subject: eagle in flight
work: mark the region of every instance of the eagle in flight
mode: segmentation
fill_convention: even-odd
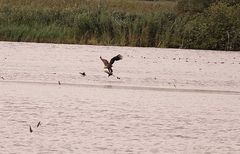
[[[122,59],[122,55],[118,54],[117,56],[113,57],[110,61],[109,63],[108,60],[104,59],[100,56],[100,58],[102,61],[104,65],[104,68],[107,69],[108,69],[108,71],[104,71],[108,74],[108,76],[114,75],[113,74],[112,66],[114,62]]]

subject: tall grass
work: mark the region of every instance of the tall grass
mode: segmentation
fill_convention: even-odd
[[[96,44],[113,45],[145,46],[155,46],[159,45],[160,33],[158,27],[162,19],[168,17],[162,14],[162,10],[159,6],[166,3],[161,2],[157,3],[148,2],[124,1],[117,0],[113,1],[108,0],[102,1],[98,1],[70,0],[72,1],[61,0],[55,5],[56,1],[38,0],[34,1],[28,0],[19,1],[11,0],[12,1],[1,0],[0,15],[0,40],[23,41],[45,42],[64,43]],[[151,9],[156,9],[157,11],[153,13]],[[170,22],[170,18],[164,21]],[[113,9],[116,4],[117,10]],[[140,5],[136,6],[136,3],[145,5]],[[142,10],[146,10],[146,12],[141,12]],[[145,13],[149,11],[151,13]],[[164,22],[163,24],[168,24]]]
[[[33,0],[0,0],[0,40],[17,41],[51,42],[56,43],[91,44],[131,46],[187,48],[208,49],[233,50],[240,50],[240,14],[239,5],[231,5],[224,2],[218,2],[211,5],[207,9],[194,11],[196,9],[190,9],[185,12],[180,12],[185,10],[174,10],[179,8],[179,4],[184,5],[184,3],[178,3],[174,0],[152,0],[147,1],[137,0]],[[194,0],[195,4],[198,1]]]
[[[130,13],[139,13],[139,14],[157,12],[160,10],[169,10],[173,9],[175,5],[177,0],[160,0],[156,1],[136,0],[0,0],[0,2],[1,6],[16,7],[29,7],[37,9],[43,9],[41,8],[59,10],[68,9],[72,10],[81,9],[87,9],[90,11],[97,9],[102,8],[109,11],[118,11]]]

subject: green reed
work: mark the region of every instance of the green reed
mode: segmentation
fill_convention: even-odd
[[[240,50],[240,34],[239,5],[230,5],[223,2],[217,2],[200,12],[198,8],[195,13],[194,9],[188,9],[194,12],[183,12],[176,7],[176,1],[172,0],[145,1],[137,0],[45,0],[0,0],[0,40],[15,41],[43,42],[62,43],[87,44],[112,45],[131,46],[154,47],[192,48],[203,49],[238,50]],[[183,6],[185,3],[181,3]]]

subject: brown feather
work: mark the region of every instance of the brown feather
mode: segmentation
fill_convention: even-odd
[[[118,54],[118,55],[114,57],[110,60],[110,64],[112,64],[116,61],[121,60],[123,58],[122,55]]]
[[[100,58],[106,67],[107,66],[109,65],[109,63],[105,58],[104,60],[101,56]]]

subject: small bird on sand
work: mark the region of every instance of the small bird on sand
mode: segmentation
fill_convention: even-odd
[[[5,80],[5,78],[1,76],[2,79]]]
[[[37,125],[38,128],[41,124],[40,120]]]
[[[86,76],[86,73],[84,72],[79,72],[82,76]]]
[[[34,132],[33,131],[30,125],[29,128],[30,133]]]
[[[113,57],[110,61],[109,63],[108,60],[104,59],[100,56],[100,58],[104,64],[104,68],[109,70],[107,71],[109,72],[104,71],[110,76],[114,74],[113,73],[112,66],[114,62],[122,59],[123,58],[122,55],[118,54],[117,56]]]
[[[58,81],[58,84],[61,85],[61,83],[62,82]]]

